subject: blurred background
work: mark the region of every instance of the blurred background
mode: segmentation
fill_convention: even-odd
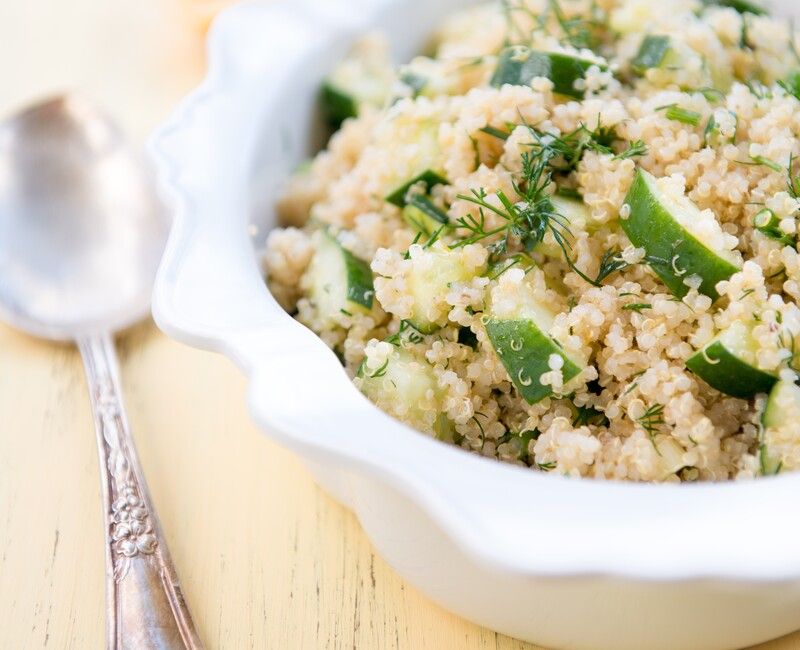
[[[80,88],[111,111],[123,124],[131,135],[141,139],[167,115],[178,99],[200,80],[204,69],[204,34],[213,15],[231,0],[24,0],[18,1],[6,0],[0,4],[0,39],[3,55],[0,59],[0,110],[4,115],[34,99],[65,90]]]

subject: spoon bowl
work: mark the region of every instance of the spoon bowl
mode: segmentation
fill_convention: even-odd
[[[0,126],[0,309],[5,320],[20,329],[49,339],[65,340],[124,328],[143,318],[149,310],[152,285],[169,226],[148,167],[112,121],[90,103],[73,95],[50,100],[23,112]]]

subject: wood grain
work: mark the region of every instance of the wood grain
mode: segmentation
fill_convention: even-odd
[[[246,412],[243,379],[225,359],[172,343],[148,322],[121,338],[122,372],[133,431],[177,568],[201,635],[210,649],[271,648],[425,650],[533,650],[530,646],[475,626],[439,608],[397,577],[373,551],[353,515],[322,493],[293,455],[269,442],[254,428]],[[0,648],[19,650],[46,648],[83,650],[103,646],[103,559],[100,492],[93,430],[80,360],[75,349],[38,342],[0,326]],[[42,94],[76,86],[103,101],[140,137],[165,115],[172,103],[198,80],[202,69],[200,32],[209,8],[226,0],[27,0],[0,4],[0,38],[5,56],[0,58],[0,109],[3,113]],[[766,650],[800,650],[800,635],[762,647]]]
[[[353,516],[316,487],[295,456],[266,440],[251,423],[245,408],[245,386],[238,372],[223,358],[177,345],[147,324],[133,330],[120,341],[123,375],[132,426],[165,532],[200,633],[210,649],[269,648],[426,650],[457,648],[468,650],[532,650],[531,646],[480,628],[444,611],[399,579],[373,551]],[[74,349],[39,343],[0,326],[0,648],[100,648],[103,634],[103,567],[99,485],[91,421],[79,357]],[[799,650],[800,636],[764,646],[770,650]]]

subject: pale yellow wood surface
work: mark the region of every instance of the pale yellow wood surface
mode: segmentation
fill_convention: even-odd
[[[334,648],[426,650],[532,649],[526,645],[463,621],[439,608],[399,579],[373,551],[353,516],[319,490],[293,456],[265,439],[250,422],[245,409],[244,382],[225,359],[172,343],[148,322],[121,339],[122,370],[131,422],[165,532],[201,635],[210,648]],[[101,648],[103,636],[103,576],[102,525],[94,437],[80,361],[74,349],[38,342],[0,326],[0,650]],[[116,110],[133,132],[142,135],[197,78],[201,67],[195,17],[177,0],[21,0],[0,3],[0,109],[3,113],[38,94],[69,86],[82,86]],[[800,636],[767,645],[768,650],[800,650]]]

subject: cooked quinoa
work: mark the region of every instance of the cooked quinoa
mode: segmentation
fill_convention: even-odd
[[[482,455],[544,471],[576,476],[641,481],[686,481],[748,478],[800,468],[800,405],[795,348],[800,334],[800,263],[796,223],[800,210],[800,41],[788,21],[767,15],[753,0],[560,0],[508,0],[465,10],[448,18],[435,37],[435,54],[394,68],[381,36],[362,40],[326,83],[323,98],[338,129],[326,149],[292,178],[279,207],[285,226],[270,233],[264,258],[269,285],[277,300],[335,350],[352,379],[380,408],[422,431]]]

